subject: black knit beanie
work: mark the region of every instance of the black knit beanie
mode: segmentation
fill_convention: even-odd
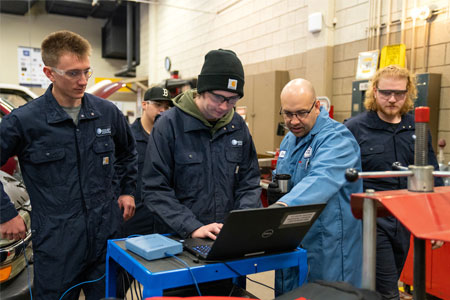
[[[243,90],[244,84],[244,70],[241,62],[234,52],[230,50],[219,49],[217,50],[212,50],[206,54],[205,59],[200,75],[198,77],[197,88],[198,94],[206,91],[219,90],[233,92],[238,94],[242,97],[244,94]]]

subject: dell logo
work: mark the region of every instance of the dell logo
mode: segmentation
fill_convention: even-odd
[[[274,231],[273,229],[268,229],[264,231],[261,236],[263,238],[268,238],[273,235]]]

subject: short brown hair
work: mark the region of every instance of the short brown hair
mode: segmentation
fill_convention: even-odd
[[[52,33],[46,37],[43,41],[41,45],[41,53],[43,62],[47,66],[55,67],[58,63],[59,59],[62,55],[66,53],[70,53],[75,54],[79,58],[90,56],[91,52],[91,45],[86,39],[79,35],[73,32],[69,31],[58,31]]]
[[[407,79],[407,93],[405,102],[403,106],[400,111],[400,114],[403,115],[414,108],[414,101],[417,97],[416,80],[415,74],[410,73],[406,68],[401,67],[397,65],[390,65],[386,67],[378,70],[373,77],[369,83],[368,91],[366,91],[364,105],[367,110],[377,111],[377,107],[374,92],[374,88],[377,88],[380,78],[385,77],[389,77],[399,79]]]

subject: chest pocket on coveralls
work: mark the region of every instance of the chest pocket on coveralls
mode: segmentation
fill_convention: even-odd
[[[379,158],[374,158],[374,155],[378,155],[384,152],[385,148],[384,145],[364,145],[360,147],[361,151],[361,161],[363,166],[367,166],[365,168],[369,169],[378,168],[378,164]]]
[[[240,164],[242,160],[242,147],[233,147],[226,150],[225,156],[229,166],[226,167],[230,169],[229,170],[230,174],[233,174],[233,176],[237,176],[236,171],[236,166]]]
[[[93,147],[94,152],[98,155],[95,164],[95,168],[103,171],[102,175],[108,178],[112,178],[113,156],[114,144],[112,138],[109,136],[105,136],[101,137],[97,137],[94,142]]]
[[[237,186],[239,182],[239,171],[237,167],[241,163],[242,159],[242,146],[237,146],[239,147],[232,147],[226,150],[226,151],[225,155],[227,163],[227,167],[226,165],[228,171],[227,173],[231,180],[230,182],[232,182],[234,186]]]
[[[57,148],[53,149],[40,149],[30,154],[31,168],[32,169],[29,175],[31,175],[35,181],[44,186],[52,186],[63,185],[66,183],[68,176],[67,172],[68,167],[65,163],[65,152],[64,148]]]
[[[227,150],[226,153],[226,160],[232,163],[240,163],[242,159],[242,147],[235,147],[237,148],[232,148]]]
[[[369,145],[365,146],[361,146],[361,154],[362,156],[366,156],[378,154],[384,152],[384,145]]]
[[[202,167],[203,157],[202,153],[195,152],[189,151],[183,151],[179,152],[176,152],[174,158],[177,165],[176,170],[176,174],[174,174],[176,188],[181,190],[185,192],[195,190],[201,188],[204,183],[203,178],[204,174]]]

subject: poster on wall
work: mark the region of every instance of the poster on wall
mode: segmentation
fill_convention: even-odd
[[[388,45],[383,47],[381,51],[380,64],[380,68],[383,68],[390,65],[398,65],[402,67],[406,67],[406,45],[404,44],[399,44],[397,45]]]
[[[18,64],[19,84],[23,86],[47,88],[51,82],[45,75],[43,72],[44,63],[43,62],[41,56],[40,48],[36,48],[19,46],[18,49]]]
[[[360,52],[358,56],[358,63],[357,67],[356,78],[357,80],[368,79],[372,78],[376,71],[378,66],[378,62],[379,52],[378,50],[376,50],[372,51]]]

